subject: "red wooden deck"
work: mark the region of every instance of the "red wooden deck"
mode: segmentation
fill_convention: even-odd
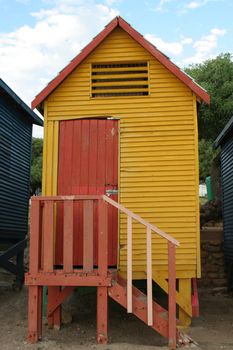
[[[33,197],[31,209],[30,256],[29,271],[25,277],[25,281],[29,288],[28,325],[28,341],[32,343],[37,341],[42,335],[42,286],[48,286],[48,297],[47,314],[49,327],[61,327],[61,304],[73,291],[76,286],[97,286],[97,343],[107,343],[108,309],[108,296],[114,299],[144,322],[169,340],[170,349],[175,349],[179,334],[176,328],[176,298],[175,255],[175,247],[179,244],[176,240],[113,200],[103,195],[78,195],[76,196]],[[108,218],[108,205],[110,205],[126,214],[128,218],[128,241],[127,246],[128,262],[127,281],[119,277],[116,271],[109,269],[108,262],[109,247],[108,242],[109,233]],[[164,309],[153,300],[152,289],[152,248],[151,239],[152,231],[168,241],[168,269],[169,273],[168,280],[169,287],[168,304],[168,310]],[[147,233],[147,294],[145,295],[132,285],[132,223],[133,219],[144,225]],[[77,202],[81,202],[83,207],[83,243],[82,250],[83,262],[82,266],[77,267],[74,262],[74,230],[75,212],[74,207]],[[63,209],[62,213],[63,233],[63,265],[56,265],[56,217],[62,214],[57,210],[62,203]],[[93,218],[96,207],[97,208],[98,219],[97,240],[97,248],[98,254],[97,261],[93,260],[95,247]]]

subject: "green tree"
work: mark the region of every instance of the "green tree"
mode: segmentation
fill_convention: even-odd
[[[199,177],[201,180],[205,180],[205,178],[211,174],[211,169],[213,160],[217,154],[218,152],[219,151],[214,151],[212,147],[212,141],[210,140],[201,139],[200,141],[199,139]]]
[[[184,70],[185,72],[194,78],[197,83],[207,90],[211,98],[211,105],[201,104],[199,112],[199,139],[213,140],[216,138],[233,114],[233,66],[232,55],[229,53],[218,55],[215,59],[208,60],[203,63],[192,65]]]
[[[39,138],[33,138],[32,141],[32,151],[31,164],[30,183],[30,190],[31,194],[34,194],[36,190],[41,189],[42,173],[42,162],[43,144],[43,140]]]

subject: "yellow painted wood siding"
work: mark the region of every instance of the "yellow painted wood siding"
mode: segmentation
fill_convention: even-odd
[[[120,199],[121,203],[147,220],[178,239],[182,245],[177,250],[177,273],[182,277],[192,277],[199,273],[199,223],[198,200],[198,164],[196,110],[196,96],[179,80],[148,53],[126,33],[120,29],[116,29],[46,100],[46,161],[44,161],[44,194],[50,194],[56,191],[58,130],[58,120],[75,119],[85,117],[99,117],[110,116],[120,119],[120,165],[119,174]],[[91,64],[98,62],[117,62],[120,61],[149,61],[149,96],[94,98],[90,97]],[[145,255],[146,249],[144,228],[133,224],[133,262],[135,278],[143,278],[145,269]],[[167,246],[163,239],[153,236],[153,263],[154,269],[166,273],[167,267]],[[126,269],[126,220],[121,216],[120,221],[120,244],[119,267],[123,274]]]

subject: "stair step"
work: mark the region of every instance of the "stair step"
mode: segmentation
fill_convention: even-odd
[[[168,315],[167,311],[154,301],[153,302],[153,324],[151,327],[164,337],[168,339]],[[134,286],[133,289],[133,308],[132,313],[140,319],[147,324],[147,296]],[[127,294],[126,283],[120,279],[114,283],[112,287],[109,288],[109,296],[114,300],[127,309]]]

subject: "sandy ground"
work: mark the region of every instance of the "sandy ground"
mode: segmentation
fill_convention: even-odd
[[[73,319],[72,323],[64,325],[60,331],[47,329],[46,324],[43,328],[43,340],[34,345],[27,344],[26,340],[27,330],[27,287],[20,292],[13,291],[8,279],[7,281],[2,278],[0,281],[0,350],[14,350],[18,349],[35,350],[82,350],[86,349],[107,350],[138,350],[167,349],[166,345],[166,341],[133,316],[127,314],[123,308],[111,301],[109,304],[109,337],[110,343],[104,346],[96,345],[95,340],[95,329],[96,325],[95,321],[96,303],[95,293],[90,291],[86,294],[75,292],[72,297],[64,306],[68,313],[72,311]],[[222,349],[229,350],[233,350],[233,298],[224,294],[214,295],[209,290],[201,290],[200,294],[201,312],[201,317],[193,321],[192,325],[187,332],[200,345],[195,349],[218,350]]]

